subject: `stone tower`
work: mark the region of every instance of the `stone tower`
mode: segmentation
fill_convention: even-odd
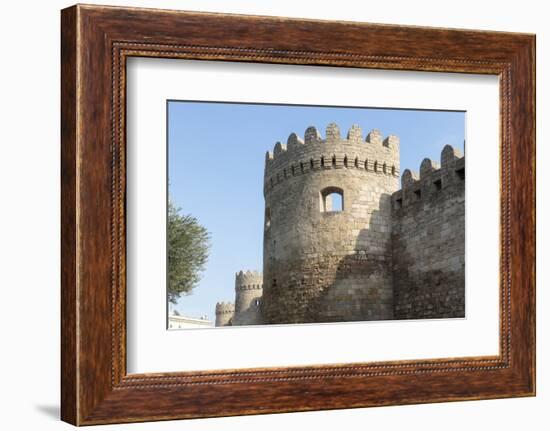
[[[266,154],[264,181],[265,211],[264,244],[264,269],[262,311],[263,323],[297,323],[387,319],[393,317],[393,294],[391,264],[391,196],[399,187],[399,138],[391,135],[384,140],[378,130],[372,130],[364,139],[359,126],[352,126],[345,139],[341,138],[338,126],[331,123],[326,130],[326,138],[322,139],[316,127],[307,128],[303,141],[293,133],[289,137],[286,145],[277,142],[273,151]]]
[[[262,273],[255,271],[240,271],[235,278],[235,313],[233,321],[233,325],[250,325],[261,324],[261,320],[260,307],[262,294],[263,278]]]
[[[215,311],[216,317],[215,326],[231,326],[234,315],[235,308],[233,303],[225,302],[217,302]]]

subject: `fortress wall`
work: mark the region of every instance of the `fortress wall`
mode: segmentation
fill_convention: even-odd
[[[307,128],[304,141],[291,133],[286,145],[276,144],[273,153],[267,153],[264,181],[265,210],[264,241],[264,273],[239,271],[235,279],[235,303],[217,303],[216,308],[216,326],[278,323],[282,324],[420,318],[441,318],[464,317],[465,239],[465,159],[449,145],[441,153],[441,167],[427,158],[421,163],[420,176],[406,169],[402,176],[402,189],[398,191],[399,155],[399,138],[391,135],[383,140],[379,132],[373,129],[363,141],[360,128],[353,126],[344,140],[335,124],[327,126],[326,139],[322,139],[315,128]],[[332,191],[343,195],[343,211],[337,211],[329,198]]]
[[[273,153],[266,156],[265,186],[266,214],[264,237],[264,262],[263,311],[264,323],[291,323],[345,321],[391,318],[393,301],[391,270],[391,194],[398,188],[399,157],[398,138],[392,136],[383,141],[378,131],[373,131],[363,140],[360,129],[355,127],[350,130],[347,139],[341,139],[337,125],[328,125],[326,139],[321,139],[316,129],[310,128],[306,131],[304,143],[292,133],[286,146],[276,145]],[[322,211],[321,205],[321,191],[335,187],[343,192],[344,210],[340,212]]]
[[[293,133],[289,137],[286,144],[276,143],[273,152],[267,152],[264,179],[264,195],[290,178],[324,169],[334,168],[338,169],[355,167],[367,171],[390,174],[394,176],[399,176],[399,138],[391,134],[384,140],[380,132],[374,128],[363,141],[361,129],[357,126],[353,126],[349,131],[346,138],[341,138],[338,125],[332,124],[327,127],[327,139],[322,139],[317,129],[310,126],[305,132],[305,139],[303,140]]]
[[[395,192],[392,197],[392,217],[393,231],[392,235],[394,302],[394,314],[396,319],[419,318],[465,317],[465,183],[464,179],[465,159],[449,145],[442,150],[441,167],[426,158],[422,163],[419,177],[409,170],[405,170],[402,177],[402,190]]]

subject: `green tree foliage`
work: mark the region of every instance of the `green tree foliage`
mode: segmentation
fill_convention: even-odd
[[[180,296],[189,294],[201,278],[201,274],[208,259],[208,253],[210,246],[210,236],[207,230],[198,223],[197,219],[189,215],[183,215],[180,213],[181,209],[176,207],[169,201],[168,209],[168,299],[171,303],[175,303]]]

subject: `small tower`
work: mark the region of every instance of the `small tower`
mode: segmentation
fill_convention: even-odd
[[[391,196],[399,187],[399,138],[393,135],[383,138],[379,130],[373,129],[364,138],[360,128],[354,124],[343,139],[337,124],[329,124],[323,140],[315,127],[309,127],[305,132],[303,140],[293,133],[288,138],[287,144],[276,143],[273,151],[266,154],[264,182],[265,210],[264,241],[264,274],[262,314],[265,323],[294,323],[389,319],[393,317],[393,292],[391,265]]]
[[[218,302],[216,305],[216,311],[215,309],[216,318],[215,325],[216,327],[221,326],[231,326],[234,315],[235,308],[233,303],[227,302]]]
[[[261,299],[263,291],[263,277],[262,273],[255,271],[241,271],[236,274],[235,281],[235,313],[233,325],[254,325],[261,324]]]

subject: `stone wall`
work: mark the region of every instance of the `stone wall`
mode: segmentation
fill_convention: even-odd
[[[392,240],[394,315],[395,319],[408,319],[465,317],[465,159],[449,145],[442,150],[441,167],[427,158],[420,165],[420,177],[408,170],[404,171],[402,179],[402,189],[392,195]]]

